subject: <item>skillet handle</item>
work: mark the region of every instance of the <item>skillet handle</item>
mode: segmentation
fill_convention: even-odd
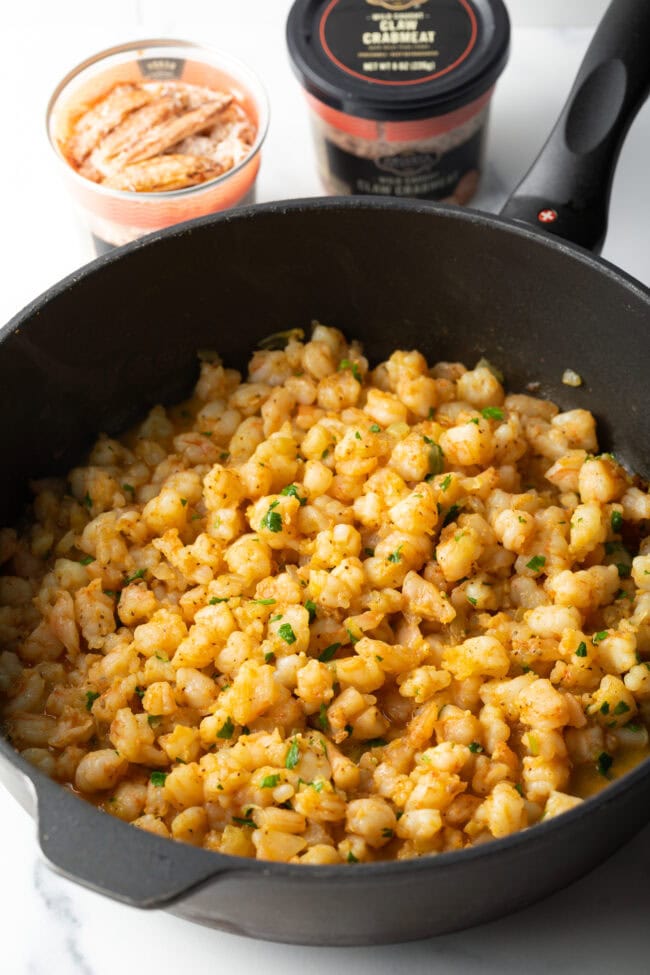
[[[650,2],[646,0],[612,0],[595,33],[563,111],[540,154],[503,209],[502,215],[537,227],[599,253],[605,238],[611,185],[619,153],[629,127],[650,89]]]
[[[29,775],[36,787],[39,843],[45,858],[56,871],[82,885],[135,907],[152,908],[173,904],[201,884],[232,873],[231,858],[149,834],[107,814],[100,813],[89,803],[45,777]],[[233,868],[238,871],[246,868],[247,864]]]

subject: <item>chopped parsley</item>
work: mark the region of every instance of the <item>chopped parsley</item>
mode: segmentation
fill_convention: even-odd
[[[429,467],[429,473],[434,476],[443,472],[444,466],[444,452],[440,446],[428,437],[424,437],[424,439],[430,446],[428,459]]]
[[[585,641],[581,641],[575,651],[575,655],[583,658],[587,656],[587,649]]]
[[[442,492],[446,492],[450,484],[452,479],[451,474],[447,474],[444,478],[440,484],[440,488]]]
[[[127,585],[134,581],[144,578],[146,572],[146,568],[140,568],[131,575],[125,578],[125,585]]]
[[[209,605],[215,605],[223,602],[227,602],[228,601],[230,597],[215,597],[217,596],[213,597],[209,600]]]
[[[266,599],[256,599],[252,600],[253,603],[258,605],[267,606],[274,605],[276,602],[275,598],[268,598]]]
[[[364,550],[364,554],[369,557],[374,557],[375,553],[374,549],[369,547],[365,547]]]
[[[292,627],[289,623],[285,623],[280,625],[277,632],[280,637],[285,642],[290,645],[296,642],[296,636]]]
[[[264,658],[266,664],[269,664],[275,661],[275,655],[272,651],[270,652],[265,653]]]
[[[356,857],[352,851],[349,851],[347,857],[347,862],[350,863],[357,863],[359,862],[357,857]]]
[[[373,423],[369,428],[369,431],[373,433],[379,433],[381,432],[381,428],[377,423]]]
[[[180,501],[181,501],[181,505],[184,507],[186,506],[188,502],[186,498],[181,498]]]
[[[338,367],[338,371],[342,371],[348,369],[351,371],[354,378],[357,382],[362,383],[362,376],[358,364],[346,358],[341,360]]]
[[[398,563],[401,561],[402,557],[400,553],[403,545],[399,545],[395,551],[388,555],[388,561],[392,563]]]
[[[516,783],[514,787],[516,790],[520,795],[520,796],[524,797],[524,793],[521,785],[522,784]]]
[[[307,504],[307,498],[300,496],[296,485],[292,483],[284,487],[281,491],[281,495],[286,496],[290,496],[294,497],[299,500],[300,506],[303,506]]]
[[[479,418],[477,417],[473,417],[469,422],[474,424],[478,426],[479,424]]]
[[[544,566],[546,562],[546,558],[541,555],[536,555],[531,558],[526,564],[527,568],[534,572],[539,572]]]
[[[619,716],[630,711],[630,707],[624,702],[626,701],[621,700],[617,704],[613,712],[614,715]]]
[[[93,501],[88,492],[87,491],[83,499],[83,503],[86,507],[91,508],[93,504]]]
[[[135,694],[142,700],[146,692],[146,689],[142,687],[138,686],[135,689]]]
[[[355,431],[355,438],[359,440],[361,440],[362,439],[361,434],[359,431]]]
[[[387,742],[384,738],[379,737],[377,738],[368,740],[365,745],[369,748],[382,747],[386,746]]]
[[[608,635],[608,631],[607,630],[603,631],[596,632],[592,637],[592,641],[594,645],[596,645],[603,641]]]
[[[164,786],[167,775],[166,773],[159,771],[153,771],[150,776],[150,782],[156,787],[160,787]]]
[[[260,788],[275,788],[279,783],[281,778],[280,774],[274,774],[265,776],[260,784]]]
[[[351,642],[353,645],[357,643],[362,638],[353,633],[347,626],[346,628],[346,632],[347,632]]]
[[[319,714],[317,720],[317,722],[321,730],[325,732],[329,730],[329,723],[327,715],[327,709],[325,703],[321,703],[319,710]]]
[[[479,753],[483,752],[483,746],[478,742],[474,741],[469,744],[469,748],[470,752],[475,753]]]
[[[231,739],[234,731],[234,724],[229,715],[226,720],[222,726],[219,731],[217,731],[216,737],[220,739]]]
[[[233,822],[238,824],[249,828],[256,829],[256,824],[251,818],[243,817],[239,817],[233,816],[232,819]]]
[[[122,489],[129,492],[134,493],[135,493],[135,487],[132,485],[127,483],[123,483],[122,485]]]
[[[477,598],[472,597],[466,593],[466,597],[469,602],[474,606],[478,605],[477,604]]]
[[[318,659],[321,662],[326,663],[332,660],[338,649],[340,648],[341,644],[340,642],[335,642],[324,649],[319,656]]]
[[[162,715],[153,715],[149,714],[147,718],[148,724],[151,726],[155,725],[160,719]]]
[[[86,566],[90,564],[95,561],[95,559],[92,555],[88,555],[80,559],[80,564],[84,566]]]
[[[316,616],[316,604],[311,600],[306,600],[304,605],[307,610],[309,614],[309,622],[310,624],[315,620]]]
[[[607,777],[613,763],[613,758],[608,752],[603,752],[598,756],[597,763],[597,770],[602,777]]]
[[[300,760],[300,750],[297,738],[294,737],[292,740],[286,755],[285,762],[285,767],[289,770],[294,769]]]
[[[261,521],[260,527],[268,529],[271,533],[279,533],[282,529],[282,518],[280,513],[274,510],[279,505],[279,501],[273,501],[270,505],[268,510]]]
[[[625,563],[616,563],[616,567],[620,578],[626,578],[630,576],[631,572],[631,568],[629,564]]]
[[[100,693],[93,691],[88,691],[85,693],[86,701],[85,707],[87,711],[90,712],[92,708],[93,704],[96,699],[100,697]]]
[[[610,714],[609,713],[610,709],[610,705],[608,701],[604,701],[600,707],[600,712],[604,715]]]
[[[486,419],[503,420],[504,416],[503,410],[501,408],[493,406],[489,406],[482,409],[481,412],[482,416]]]
[[[382,836],[385,838],[392,838],[394,835],[394,830],[391,828],[386,827],[382,829]]]
[[[621,512],[616,510],[612,512],[610,520],[612,531],[618,534],[621,530],[623,522],[623,517]]]
[[[452,504],[444,518],[443,523],[443,528],[452,522],[453,522],[461,509],[461,506],[457,504]]]

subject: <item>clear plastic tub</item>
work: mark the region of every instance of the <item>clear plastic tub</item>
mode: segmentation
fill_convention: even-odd
[[[185,41],[153,39],[132,42],[103,51],[79,65],[64,78],[53,94],[47,109],[47,127],[49,139],[63,170],[65,180],[81,217],[91,233],[98,253],[128,242],[157,229],[254,200],[254,187],[261,160],[261,149],[268,126],[268,101],[261,83],[245,65],[230,56]],[[255,127],[254,139],[246,156],[221,175],[183,188],[149,192],[113,188],[82,175],[66,157],[65,150],[80,114],[106,96],[116,85],[155,82],[179,82],[231,93]]]

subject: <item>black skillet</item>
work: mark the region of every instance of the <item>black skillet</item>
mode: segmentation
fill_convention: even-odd
[[[260,338],[276,330],[306,325],[315,317],[361,339],[374,362],[398,348],[421,348],[429,360],[461,360],[471,364],[485,354],[506,373],[510,389],[523,391],[532,381],[565,409],[583,406],[597,414],[603,446],[612,449],[634,469],[649,475],[650,412],[646,405],[650,292],[609,264],[519,222],[537,225],[542,209],[558,215],[544,229],[595,249],[603,240],[612,169],[629,122],[645,96],[649,77],[650,5],[640,0],[615,0],[599,28],[561,118],[539,160],[499,218],[443,206],[369,198],[298,201],[255,207],[173,228],[96,261],[47,292],[13,320],[0,338],[0,453],[5,465],[0,487],[0,524],[10,523],[18,514],[27,478],[65,469],[79,458],[100,429],[113,433],[125,428],[154,403],[183,398],[196,376],[196,348],[217,347],[229,365],[243,366]],[[570,883],[605,858],[645,823],[650,799],[650,760],[571,812],[522,833],[469,850],[410,861],[339,867],[291,866],[223,856],[153,837],[99,812],[35,770],[0,739],[0,778],[37,820],[42,852],[56,869],[80,883],[139,907],[161,906],[193,920],[243,934],[288,942],[337,945],[400,941],[451,931],[501,916]],[[563,386],[560,378],[568,366],[585,377],[580,388]]]

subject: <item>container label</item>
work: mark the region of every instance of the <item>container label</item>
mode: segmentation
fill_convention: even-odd
[[[186,59],[178,58],[155,57],[157,58],[139,58],[138,65],[141,73],[144,77],[158,80],[177,79],[182,77]]]
[[[336,192],[352,194],[375,194],[438,200],[454,197],[456,202],[466,203],[473,194],[476,188],[481,161],[483,130],[479,129],[467,141],[443,154],[432,152],[411,150],[376,158],[362,158],[325,139],[325,150],[331,183]]]
[[[329,59],[346,73],[373,83],[392,85],[411,85],[431,80],[452,71],[468,57],[477,42],[477,19],[469,0],[330,0],[321,17],[319,31],[321,44]]]

